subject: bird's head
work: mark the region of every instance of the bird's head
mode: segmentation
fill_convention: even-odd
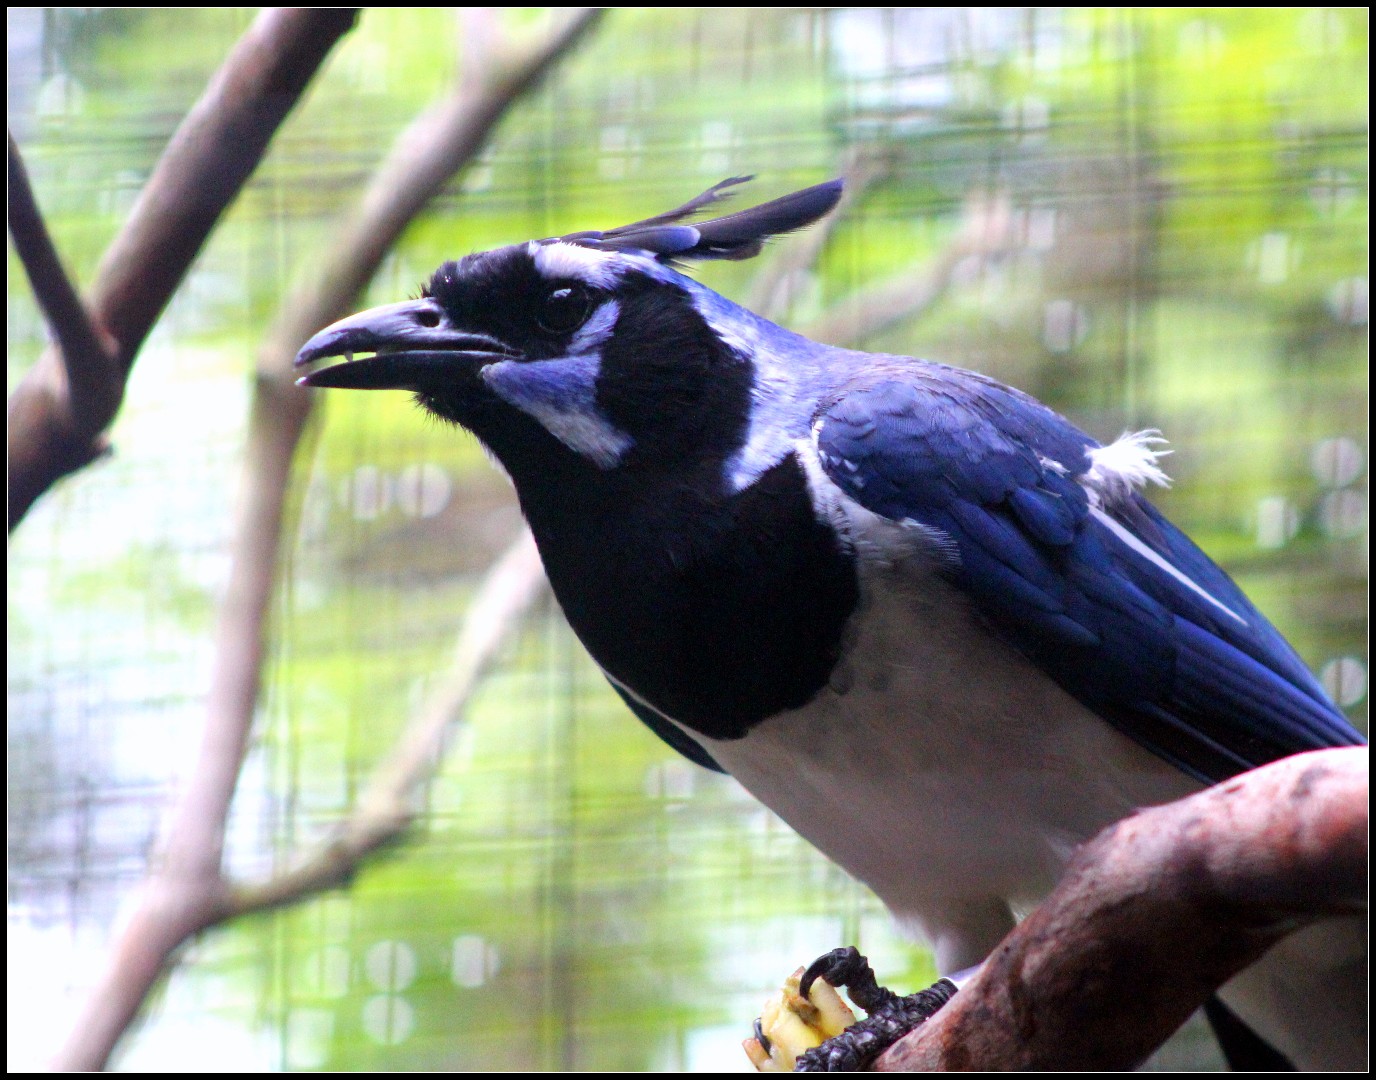
[[[762,333],[786,333],[681,275],[674,266],[696,259],[745,259],[759,253],[765,239],[812,223],[836,207],[842,181],[828,182],[734,214],[692,224],[683,223],[747,177],[724,181],[676,210],[605,232],[583,232],[491,250],[446,263],[433,274],[417,299],[366,310],[323,329],[300,349],[297,365],[343,356],[345,362],[316,369],[299,381],[311,387],[412,390],[426,409],[473,430],[510,469],[524,460],[533,469],[561,460],[603,471],[691,455],[724,461],[743,444],[756,377],[749,344]]]

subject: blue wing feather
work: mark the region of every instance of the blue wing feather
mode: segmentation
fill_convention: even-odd
[[[1137,493],[1126,493],[1096,510],[1080,480],[1090,469],[1089,452],[1099,445],[1035,400],[977,375],[933,365],[906,377],[855,390],[824,409],[816,438],[821,461],[831,480],[866,509],[896,520],[913,520],[948,537],[960,556],[946,571],[997,631],[1078,699],[1144,746],[1202,780],[1214,781],[1289,754],[1320,747],[1362,744],[1364,739],[1329,701],[1296,653],[1216,565]]]

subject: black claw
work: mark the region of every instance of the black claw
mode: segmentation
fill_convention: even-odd
[[[845,947],[832,950],[812,962],[805,971],[800,981],[800,993],[806,999],[815,980],[820,977],[834,987],[846,987],[852,1001],[866,1012],[871,1013],[885,1009],[898,996],[877,984],[877,979],[866,958],[854,947]]]
[[[763,1031],[761,1018],[757,1017],[753,1025],[754,1036],[767,1055],[772,1052],[772,1042]]]
[[[956,992],[955,985],[944,978],[923,991],[903,998],[878,985],[868,961],[851,947],[832,950],[809,965],[800,981],[800,991],[805,998],[816,978],[823,977],[830,985],[846,987],[853,1002],[870,1014],[839,1035],[800,1055],[794,1071],[855,1071],[865,1068],[885,1050],[937,1012]]]

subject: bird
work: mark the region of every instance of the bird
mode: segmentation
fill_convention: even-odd
[[[305,387],[411,391],[424,411],[472,432],[510,477],[556,598],[578,638],[632,712],[669,745],[702,767],[726,772],[883,901],[904,929],[930,942],[942,974],[976,966],[1057,879],[1078,844],[1139,807],[1169,801],[1297,751],[1365,743],[1292,648],[1221,569],[1151,504],[1146,491],[1167,481],[1159,432],[1133,431],[1102,445],[1040,401],[982,374],[915,357],[860,352],[812,341],[740,306],[688,275],[692,262],[753,258],[769,240],[811,225],[837,208],[844,182],[834,179],[731,214],[701,216],[751,177],[729,177],[678,208],[622,226],[517,243],[442,263],[415,298],[357,313],[319,331],[298,352]],[[1365,921],[1357,918],[1302,930],[1222,989],[1222,999],[1248,1026],[1299,1068],[1365,1066]]]

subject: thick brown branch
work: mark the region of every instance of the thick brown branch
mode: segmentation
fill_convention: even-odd
[[[407,224],[436,193],[483,148],[498,122],[516,101],[539,85],[544,76],[584,38],[602,16],[601,10],[585,9],[570,17],[559,30],[519,59],[496,63],[491,56],[476,58],[482,75],[459,86],[459,91],[421,115],[399,136],[354,215],[344,226],[334,247],[325,253],[310,282],[282,308],[281,316],[266,338],[259,365],[261,376],[293,382],[291,363],[299,346],[319,329],[347,313]]]
[[[9,496],[8,525],[12,531],[35,500],[57,480],[94,460],[103,450],[102,433],[118,410],[128,372],[144,340],[217,221],[257,165],[269,141],[339,37],[353,25],[356,9],[269,10],[258,17],[174,134],[126,222],[105,253],[90,292],[91,332],[83,331],[70,301],[60,304],[62,314],[52,308],[51,273],[36,287],[60,349],[47,349],[12,394],[8,407]]]
[[[1136,1067],[1216,990],[1290,933],[1321,918],[1353,914],[1366,904],[1368,853],[1368,755],[1365,747],[1298,754],[1180,801],[1144,811],[1111,827],[1081,850],[1056,891],[1003,941],[975,978],[938,1014],[879,1059],[884,1070],[1120,1070]]]
[[[92,307],[120,344],[122,362],[126,368],[213,228],[260,161],[273,135],[300,97],[335,43],[356,24],[357,8],[269,9],[256,19],[177,130],[132,209],[128,222],[103,255],[92,291]]]

